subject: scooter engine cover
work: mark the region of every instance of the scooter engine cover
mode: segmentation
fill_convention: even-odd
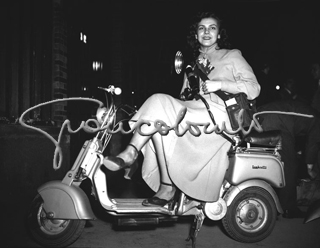
[[[233,185],[237,185],[248,180],[255,179],[259,179],[263,180],[267,182],[274,187],[281,188],[285,186],[284,170],[284,166],[279,158],[273,154],[264,151],[259,149],[247,149],[243,151],[238,151],[234,153],[229,153],[229,166],[225,176],[225,178],[229,183]]]
[[[205,204],[204,211],[206,216],[212,220],[217,221],[215,220],[220,220],[226,215],[227,211],[227,205],[225,201],[221,198],[219,198],[218,201],[214,202],[210,202]]]

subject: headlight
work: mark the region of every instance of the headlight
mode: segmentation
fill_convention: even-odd
[[[102,124],[105,118],[108,111],[109,110],[105,107],[101,107],[103,108],[98,108],[96,114],[97,121],[101,124]]]

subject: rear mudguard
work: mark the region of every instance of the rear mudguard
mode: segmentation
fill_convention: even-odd
[[[250,180],[243,182],[240,184],[235,186],[231,186],[231,187],[227,192],[223,198],[226,202],[228,207],[231,204],[234,199],[238,194],[238,193],[247,188],[252,187],[259,187],[264,189],[268,192],[269,192],[272,197],[274,201],[278,212],[282,214],[283,212],[283,210],[281,206],[277,195],[273,188],[267,183],[265,181],[259,180]]]
[[[38,192],[41,196],[44,202],[43,207],[46,213],[50,213],[50,218],[57,219],[96,219],[96,218],[93,212],[88,198],[84,191],[78,187],[61,183],[61,181],[51,181],[38,188]]]
[[[316,219],[320,218],[320,199],[318,200],[317,200],[313,203],[312,203],[308,209],[308,212],[307,210],[306,216],[303,223],[304,223],[304,224]]]

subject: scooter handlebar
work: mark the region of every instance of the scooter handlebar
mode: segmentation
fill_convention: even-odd
[[[112,85],[108,86],[108,88],[100,87],[98,87],[98,88],[103,90],[112,94],[119,95],[123,92],[122,91],[120,87],[115,87]]]

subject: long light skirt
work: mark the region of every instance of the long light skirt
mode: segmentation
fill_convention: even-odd
[[[151,139],[142,150],[144,157],[142,172],[142,176],[152,190],[158,191],[160,183],[160,176],[157,158],[157,153],[163,153],[171,180],[178,188],[189,196],[196,199],[204,201],[216,201],[219,197],[220,188],[224,178],[225,173],[228,167],[228,158],[227,153],[231,145],[226,139],[214,132],[214,126],[211,120],[204,104],[201,100],[185,101],[181,101],[165,94],[154,94],[143,104],[130,123],[131,127],[145,121],[149,121],[151,126],[143,125],[140,130],[145,134],[155,129],[154,125],[158,119],[173,129],[166,134],[161,135],[162,151],[157,151]],[[209,104],[217,125],[221,128],[223,121],[227,129],[231,130],[229,120],[223,102],[218,100],[215,102],[210,99],[210,95],[204,96]],[[193,128],[188,129],[187,121],[195,124]],[[190,132],[196,131],[196,125],[201,132],[200,136],[199,134]],[[207,128],[206,133],[204,133],[204,124],[210,124]],[[188,130],[183,136],[182,134],[184,130]],[[186,109],[185,116],[181,117]],[[174,128],[176,125],[180,129]]]

